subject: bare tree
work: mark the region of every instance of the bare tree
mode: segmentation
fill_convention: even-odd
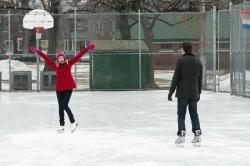
[[[16,13],[23,14],[32,9],[29,6],[29,0],[19,0],[17,1],[4,1],[0,3],[0,13],[2,13],[6,14],[9,10],[12,13]],[[0,31],[2,31],[2,28],[8,26],[8,22],[6,17],[1,17],[0,20]],[[21,22],[21,19],[17,17],[11,17],[11,21],[14,22],[19,25],[18,22]],[[27,37],[31,35],[24,35],[25,40],[23,40],[28,42],[26,42],[27,44],[30,39]],[[12,26],[11,27],[11,32],[17,32],[13,29],[17,28]],[[2,38],[0,33],[0,40],[4,39]],[[2,44],[3,42],[4,41],[0,41]],[[3,48],[0,49],[1,50],[3,50]],[[3,46],[4,45],[0,46],[3,47]],[[25,32],[26,34],[26,31]],[[15,38],[15,35],[14,36]]]
[[[98,8],[103,7],[109,8],[120,13],[124,13],[137,12],[140,10],[142,12],[153,13],[151,14],[143,14],[139,17],[141,17],[141,22],[142,28],[144,32],[144,43],[148,46],[149,50],[149,54],[147,58],[147,68],[146,87],[151,88],[157,87],[154,80],[154,76],[153,59],[152,55],[156,52],[156,50],[153,44],[154,40],[154,36],[153,29],[154,26],[157,21],[163,22],[165,24],[172,26],[189,21],[189,20],[193,18],[187,18],[177,23],[173,24],[161,19],[159,14],[153,14],[154,12],[171,11],[181,11],[185,10],[190,11],[199,10],[196,8],[194,8],[194,4],[190,1],[186,0],[187,1],[173,1],[165,3],[165,1],[151,0],[126,0],[128,1],[120,0],[97,0],[93,8],[93,11],[96,11]],[[130,15],[122,14],[120,16],[119,22],[121,38],[126,40],[131,38],[131,28],[138,23],[138,18]]]
[[[50,13],[55,15],[53,15],[54,21],[54,26],[53,28],[48,30],[48,54],[54,54],[56,50],[57,46],[57,37],[59,30],[59,22],[60,16],[57,14],[60,14],[62,12],[60,4],[61,4],[61,1],[59,0],[41,0],[41,2],[43,6],[44,10],[48,11]],[[45,65],[44,70],[45,71],[49,71],[51,70],[48,65]],[[51,56],[51,58],[55,59],[55,56]]]

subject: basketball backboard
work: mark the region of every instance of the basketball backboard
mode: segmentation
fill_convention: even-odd
[[[54,24],[54,20],[52,16],[47,11],[40,9],[35,9],[26,14],[24,18],[23,19],[23,27],[27,29],[31,29],[40,28],[46,29],[53,28]]]

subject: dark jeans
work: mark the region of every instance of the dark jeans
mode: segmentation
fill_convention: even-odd
[[[66,91],[58,91],[56,92],[58,101],[59,109],[59,118],[60,126],[64,126],[65,125],[64,116],[64,109],[68,115],[70,122],[73,123],[75,122],[75,120],[71,110],[68,105],[72,94],[72,90],[68,90]]]
[[[185,123],[185,119],[187,107],[188,105],[189,111],[189,112],[192,124],[192,131],[195,135],[196,131],[197,130],[201,130],[200,127],[199,117],[197,111],[197,103],[198,101],[193,99],[185,100],[187,99],[182,99],[178,98],[178,113],[177,111],[178,117],[178,131],[177,135],[179,136],[181,135],[181,131],[186,131]]]

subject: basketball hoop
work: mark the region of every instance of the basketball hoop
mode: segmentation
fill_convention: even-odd
[[[26,14],[24,18],[23,19],[23,26],[24,28],[33,30],[36,34],[36,39],[41,39],[41,35],[44,31],[46,29],[53,28],[54,24],[54,20],[52,16],[47,11],[39,9],[35,9]]]
[[[29,12],[24,16],[23,21],[23,26],[25,29],[29,29],[34,31],[36,34],[36,47],[39,48],[39,41],[41,38],[41,36],[45,29],[49,29],[54,27],[54,20],[52,16],[47,11],[39,9],[36,9]],[[39,81],[40,83],[39,76],[40,73],[39,64],[40,59],[38,55],[36,59],[37,65],[37,91],[39,91]]]
[[[44,27],[34,27],[33,30],[33,32],[38,33],[43,33],[44,31]]]
[[[35,31],[36,35],[36,39],[41,39],[41,35],[44,31],[44,27],[34,27],[33,30],[34,33]]]
[[[23,19],[23,27],[27,29],[34,29],[36,27],[43,27],[45,29],[53,28],[54,24],[54,20],[50,13],[47,12],[47,11],[39,9],[35,9],[26,14],[24,18]]]

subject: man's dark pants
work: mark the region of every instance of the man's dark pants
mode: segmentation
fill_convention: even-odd
[[[180,136],[182,132],[182,131],[186,131],[185,123],[185,119],[187,107],[189,108],[189,112],[192,124],[192,131],[195,135],[196,131],[197,130],[201,130],[200,127],[199,117],[197,111],[197,104],[198,100],[196,99],[182,99],[178,98],[178,109],[177,113],[178,115],[178,131],[177,135]]]

